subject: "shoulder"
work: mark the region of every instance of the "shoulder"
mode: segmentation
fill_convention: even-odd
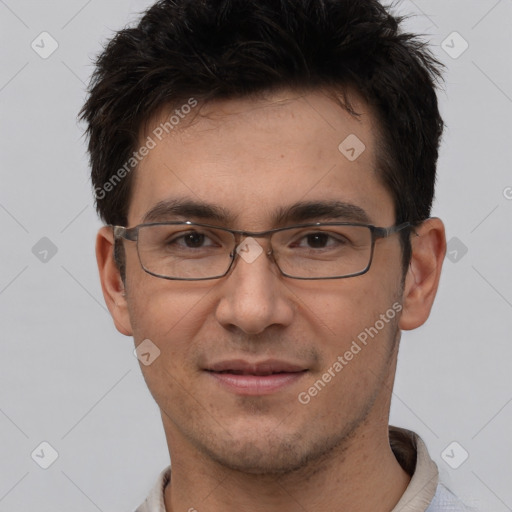
[[[166,485],[169,483],[171,476],[171,467],[167,466],[159,475],[156,482],[145,501],[137,508],[135,512],[166,512],[164,493]]]
[[[437,487],[436,492],[429,506],[425,512],[477,512],[477,511],[468,507],[446,487],[440,483]]]

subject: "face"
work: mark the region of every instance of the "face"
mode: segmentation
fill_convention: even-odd
[[[191,282],[159,279],[144,272],[138,261],[135,242],[124,241],[126,257],[126,295],[111,309],[119,331],[133,336],[137,345],[148,338],[161,352],[151,365],[141,367],[147,384],[161,411],[171,452],[193,452],[228,467],[254,473],[278,473],[293,470],[342,446],[362,426],[378,421],[386,424],[394,369],[402,295],[401,249],[398,235],[377,240],[371,268],[366,274],[345,279],[301,281],[283,277],[267,254],[269,240],[257,239],[264,251],[251,263],[239,257],[229,274],[221,279]],[[293,223],[293,217],[280,224],[276,213],[290,210],[295,204],[341,202],[350,206],[342,217],[329,214],[318,216],[310,208],[300,222],[361,221],[361,212],[376,226],[391,226],[395,222],[392,198],[377,177],[375,148],[377,128],[367,107],[355,97],[351,101],[362,117],[355,119],[319,91],[302,95],[288,91],[257,100],[233,100],[208,104],[190,124],[185,122],[154,147],[136,171],[129,213],[129,226],[139,225],[154,206],[163,201],[193,202],[214,207],[226,216],[213,218],[160,208],[158,220],[188,220],[248,231],[262,231]],[[366,148],[354,161],[337,149],[341,142],[354,134]],[[155,126],[170,115],[162,113]]]

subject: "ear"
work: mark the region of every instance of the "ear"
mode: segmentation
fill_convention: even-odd
[[[439,218],[430,218],[414,229],[411,240],[412,250],[412,255],[405,281],[403,297],[403,309],[399,324],[400,329],[407,330],[415,329],[423,324],[429,316],[437,291],[443,263],[446,251],[446,243],[444,223]]]
[[[129,336],[133,335],[125,294],[125,290],[119,270],[114,259],[114,239],[111,227],[104,226],[99,230],[96,240],[96,256],[104,299],[118,331],[123,334]]]

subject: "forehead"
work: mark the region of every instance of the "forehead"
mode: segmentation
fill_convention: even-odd
[[[222,100],[215,100],[201,104],[192,98],[158,110],[144,125],[139,138],[141,143],[149,136],[166,141],[179,138],[183,143],[192,139],[199,141],[200,137],[214,139],[210,131],[223,132],[218,138],[224,137],[223,146],[229,142],[226,138],[229,132],[235,132],[240,128],[246,130],[250,128],[254,129],[252,136],[256,139],[260,135],[279,134],[275,142],[282,145],[288,142],[314,144],[320,148],[318,141],[313,138],[320,132],[324,137],[329,131],[336,148],[339,135],[348,134],[359,135],[360,139],[364,139],[368,148],[367,157],[373,157],[374,137],[378,136],[378,127],[369,106],[358,93],[350,89],[344,93],[320,89],[301,91],[283,89],[277,91],[261,93],[257,96],[249,98],[233,98]],[[341,103],[349,100],[349,107],[356,114],[352,114]],[[232,141],[239,144],[236,136]],[[278,131],[284,127],[286,131]],[[192,102],[195,106],[190,108]]]
[[[365,210],[370,218],[378,213],[374,205],[389,203],[390,197],[378,179],[375,150],[378,131],[374,118],[366,104],[355,93],[350,96],[351,106],[360,116],[353,116],[330,96],[320,91],[303,93],[281,91],[265,97],[217,101],[197,106],[195,111],[175,107],[161,111],[151,119],[140,139],[141,145],[150,138],[155,145],[135,170],[129,216],[130,224],[140,223],[149,210],[159,203],[183,198],[198,203],[216,204],[243,224],[244,229],[251,229],[265,221],[264,217],[273,214],[289,205],[320,200],[344,202]]]

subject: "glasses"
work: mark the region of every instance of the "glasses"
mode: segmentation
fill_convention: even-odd
[[[357,276],[368,272],[373,258],[375,241],[380,238],[386,238],[410,226],[408,222],[386,228],[356,223],[313,223],[279,228],[263,232],[248,232],[188,221],[141,224],[131,228],[112,226],[115,240],[123,239],[136,242],[138,257],[143,270],[149,274],[162,279],[195,281],[222,278],[229,273],[238,255],[248,262],[254,261],[264,250],[254,238],[269,238],[269,250],[265,253],[276,265],[282,275],[289,278],[309,280],[318,279],[337,279]]]

